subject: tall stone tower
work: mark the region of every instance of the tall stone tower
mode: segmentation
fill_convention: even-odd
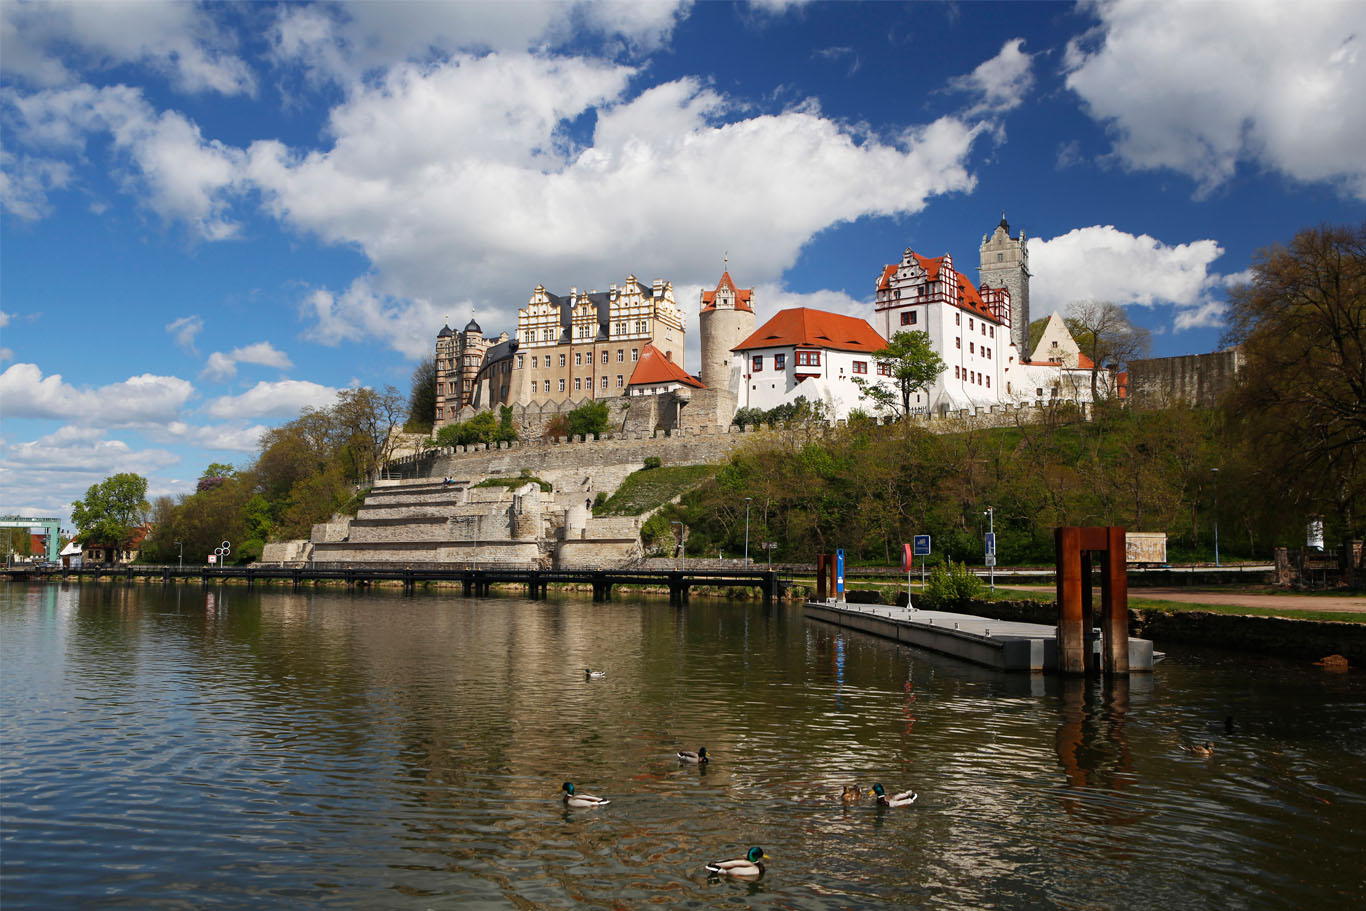
[[[752,289],[736,289],[728,271],[724,271],[715,290],[701,292],[699,320],[701,355],[700,380],[707,388],[739,395],[739,371],[735,366],[731,349],[738,345],[755,331],[755,314],[752,308]]]
[[[436,371],[436,405],[435,426],[439,428],[457,420],[461,408],[472,403],[476,380],[485,351],[493,343],[485,338],[477,322],[472,318],[463,330],[456,333],[447,324],[438,334],[435,353]]]
[[[979,285],[984,287],[1005,288],[1010,292],[1010,329],[1012,342],[1016,345],[1022,362],[1029,359],[1029,270],[1026,234],[1022,229],[1016,239],[1011,237],[1008,223],[1004,215],[992,235],[984,236],[980,249]]]

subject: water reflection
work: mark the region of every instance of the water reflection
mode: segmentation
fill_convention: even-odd
[[[1057,756],[1068,782],[1060,796],[1060,804],[1067,813],[1087,821],[1109,825],[1129,825],[1147,815],[1128,792],[1137,781],[1126,732],[1127,716],[1129,709],[1129,679],[1121,677],[1098,680],[1081,677],[1058,678],[1060,723],[1055,737]]]
[[[556,602],[317,592],[105,585],[0,590],[0,647],[5,907],[281,905],[302,901],[346,908],[707,906],[724,901],[771,908],[870,908],[892,903],[954,908],[1068,906],[1355,907],[1360,901],[1366,712],[1360,679],[1268,663],[1255,675],[1220,657],[1171,657],[1159,676],[1106,685],[986,671],[805,620],[798,609],[694,600],[692,604]],[[708,883],[702,864],[759,843],[774,857],[760,884]],[[878,812],[871,799],[840,801],[843,786],[876,782],[922,795],[914,806]],[[1235,732],[1209,731],[1219,747],[1213,760],[1196,760],[1179,746],[1231,712],[1239,719]],[[613,800],[608,808],[566,811],[558,791],[565,779]],[[707,746],[710,765],[679,764],[676,751]],[[585,681],[583,667],[605,668],[606,678]]]

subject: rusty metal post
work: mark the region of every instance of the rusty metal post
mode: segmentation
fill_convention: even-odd
[[[828,555],[824,554],[817,554],[817,561],[816,584],[816,602],[824,602],[827,598],[826,576]]]
[[[1129,675],[1126,529],[1122,527],[1110,527],[1106,529],[1107,541],[1102,578],[1102,624],[1104,640],[1103,653],[1105,673],[1113,675]]]
[[[1059,672],[1065,674],[1085,674],[1085,668],[1083,647],[1085,639],[1082,624],[1081,571],[1081,528],[1068,526],[1055,529],[1056,566],[1056,581],[1058,616],[1056,635]]]

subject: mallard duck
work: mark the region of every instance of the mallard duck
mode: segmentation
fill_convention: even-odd
[[[697,751],[677,751],[677,757],[682,762],[701,764],[705,764],[709,762],[709,756],[706,748],[702,747]]]
[[[912,805],[919,796],[911,790],[888,796],[880,783],[874,783],[873,789],[879,805],[885,807],[899,807]]]
[[[610,803],[610,800],[587,794],[576,793],[574,783],[565,781],[561,789],[564,793],[563,800],[566,806],[574,808],[590,808],[604,806]]]
[[[1184,744],[1182,749],[1198,757],[1205,758],[1209,758],[1213,756],[1214,750],[1214,745],[1211,740],[1201,744]]]
[[[761,847],[757,846],[750,848],[744,858],[707,863],[706,868],[709,872],[719,875],[739,878],[756,879],[762,877],[765,872],[765,866],[761,861],[768,858]]]
[[[590,668],[585,668],[585,675],[586,679],[596,679],[605,678],[607,672],[600,670],[595,671]]]
[[[848,803],[856,802],[862,798],[862,793],[859,785],[855,784],[853,785],[845,785],[840,796],[841,801]]]

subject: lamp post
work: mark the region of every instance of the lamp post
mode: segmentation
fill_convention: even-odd
[[[183,570],[183,542],[177,541],[176,543],[179,548],[179,568]]]
[[[1217,485],[1219,469],[1216,467],[1211,469],[1214,479],[1214,561],[1217,568],[1220,564],[1219,553],[1218,518],[1218,487]]]
[[[745,497],[746,509],[745,532],[744,563],[744,569],[748,570],[748,554],[749,532],[749,525],[751,501],[752,497]]]
[[[671,521],[671,526],[679,526],[679,566],[680,572],[683,571],[685,558],[684,542],[684,534],[685,530],[682,522],[678,521]]]

